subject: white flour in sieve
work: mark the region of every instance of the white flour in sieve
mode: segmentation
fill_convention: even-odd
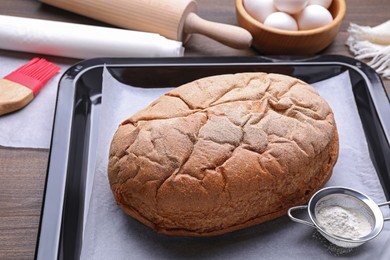
[[[370,233],[372,228],[366,217],[357,210],[344,208],[340,206],[327,206],[319,209],[316,215],[316,217],[321,227],[327,232],[331,234],[350,239],[356,239],[364,236]]]

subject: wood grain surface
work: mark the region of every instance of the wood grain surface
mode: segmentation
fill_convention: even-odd
[[[46,175],[49,151],[44,149],[29,149],[0,147],[0,259],[33,259],[35,250]],[[335,41],[325,50],[320,54],[329,54],[344,55],[352,57],[345,45],[346,40],[348,36],[347,29],[350,22],[362,25],[374,26],[384,22],[390,18],[390,0],[347,0],[347,14]],[[103,26],[109,25],[87,18],[40,3],[36,0],[0,0],[0,14],[87,24]],[[260,55],[255,49],[238,50],[222,45],[202,35],[194,35],[186,45],[185,56],[245,56]],[[235,13],[234,0],[198,0],[198,16],[208,20],[230,24],[237,25]],[[30,54],[0,50],[0,57],[19,57],[23,58],[32,57]],[[54,58],[55,61],[72,64],[78,60]],[[388,93],[390,93],[390,80],[384,80],[384,84]]]

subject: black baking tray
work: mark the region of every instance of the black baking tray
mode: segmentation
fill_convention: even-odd
[[[280,58],[256,56],[252,57],[206,57],[156,58],[100,58],[82,61],[68,69],[61,78],[59,86],[44,198],[35,258],[40,260],[47,259],[78,259],[80,255],[85,213],[88,201],[86,195],[88,185],[91,181],[91,173],[95,160],[94,155],[97,136],[95,132],[101,99],[102,81],[102,73],[104,65],[116,79],[123,83],[144,88],[165,87],[174,87],[202,77],[220,74],[257,71],[279,73],[289,75],[311,83],[326,79],[347,71],[349,72],[355,100],[368,143],[370,155],[388,200],[390,199],[390,116],[390,102],[379,76],[368,66],[352,58],[331,55],[306,58],[296,58],[286,57]]]

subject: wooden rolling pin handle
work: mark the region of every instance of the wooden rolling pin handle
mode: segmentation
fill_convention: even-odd
[[[246,30],[240,27],[231,25],[213,22],[207,21],[201,18],[194,13],[189,13],[184,23],[184,32],[188,34],[202,34],[209,37],[230,47],[238,49],[245,49],[250,47],[252,42],[252,35]]]

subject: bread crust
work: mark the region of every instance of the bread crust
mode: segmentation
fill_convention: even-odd
[[[207,77],[181,86],[169,92],[123,122],[119,127],[111,142],[108,170],[109,182],[116,201],[127,214],[160,233],[183,236],[206,236],[219,235],[268,221],[285,214],[290,207],[307,202],[311,196],[327,182],[331,175],[333,167],[337,160],[339,147],[338,135],[333,113],[326,101],[309,85],[295,78],[277,74],[255,73],[240,73]]]

